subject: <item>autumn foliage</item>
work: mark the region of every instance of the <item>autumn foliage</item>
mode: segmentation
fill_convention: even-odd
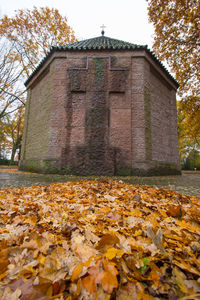
[[[52,46],[58,46],[76,41],[74,34],[74,32],[67,22],[67,18],[62,16],[57,9],[50,9],[46,7],[37,8],[35,7],[31,10],[27,9],[23,10],[17,10],[15,16],[11,17],[5,16],[0,19],[0,118],[13,111],[17,107],[25,102],[23,98],[24,90],[24,82],[28,77],[36,68],[41,59],[44,58]]]
[[[47,186],[6,189],[0,190],[0,298],[4,300],[11,299],[69,299],[118,299],[122,300],[137,299],[199,299],[200,281],[200,205],[199,198],[192,197],[161,189],[129,185],[109,179],[104,181],[92,180],[81,180],[76,182],[58,183]]]
[[[76,40],[74,34],[74,32],[67,22],[67,18],[60,15],[59,11],[57,9],[45,7],[38,8],[34,7],[35,8],[31,10],[27,9],[23,10],[21,9],[17,11],[15,16],[10,18],[8,16],[4,16],[0,21],[0,36],[5,38],[10,42],[14,43],[15,51],[18,55],[18,59],[20,62],[26,76],[29,76],[32,71],[36,68],[39,62],[49,51],[52,46],[57,46],[70,43]]]
[[[158,57],[162,60],[167,62],[170,68],[176,76],[176,78],[180,85],[179,94],[181,101],[181,105],[179,108],[186,116],[184,123],[187,123],[189,138],[191,138],[191,136],[199,138],[200,136],[200,73],[199,69],[200,63],[200,0],[147,0],[148,4],[148,8],[149,20],[153,23],[155,31],[153,48]]]

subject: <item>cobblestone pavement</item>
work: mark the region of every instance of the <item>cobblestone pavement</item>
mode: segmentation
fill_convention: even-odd
[[[179,192],[200,197],[200,174],[193,174],[183,173],[183,176],[171,176],[139,177],[113,177],[113,179],[122,180],[128,183],[134,184],[147,185],[151,185],[156,187],[160,187]],[[63,182],[75,180],[82,178],[82,177],[73,176],[67,175],[48,175],[28,173],[19,172],[15,170],[0,169],[0,188],[7,188],[27,186],[38,185],[42,185],[49,184],[55,182]],[[90,177],[83,177],[89,179],[105,179],[105,177],[97,177],[94,176]]]

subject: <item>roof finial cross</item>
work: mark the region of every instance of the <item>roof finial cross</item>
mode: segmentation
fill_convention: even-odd
[[[104,29],[107,27],[103,24],[103,25],[99,27],[102,28],[102,29],[101,33],[103,37],[105,32]]]

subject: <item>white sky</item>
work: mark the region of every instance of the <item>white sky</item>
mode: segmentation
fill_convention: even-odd
[[[76,37],[79,39],[85,39],[100,36],[101,32],[100,26],[103,24],[106,26],[105,31],[105,36],[118,39],[137,44],[142,45],[148,44],[149,48],[151,48],[153,40],[153,26],[148,21],[146,0],[103,0],[99,1],[93,0],[0,0],[0,15],[1,17],[6,14],[9,16],[14,16],[14,10],[27,8],[31,9],[33,6],[40,7],[47,6],[50,8],[57,8],[62,15],[67,17],[69,25],[74,29]]]

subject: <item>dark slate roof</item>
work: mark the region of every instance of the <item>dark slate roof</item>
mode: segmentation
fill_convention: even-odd
[[[178,83],[172,76],[164,66],[157,58],[148,48],[147,45],[138,45],[123,41],[107,37],[103,35],[98,37],[97,37],[80,41],[68,44],[67,45],[57,46],[52,47],[47,55],[43,59],[36,68],[30,76],[25,83],[25,85],[29,85],[28,84],[34,76],[40,69],[55,51],[86,51],[91,50],[89,51],[95,50],[93,51],[99,50],[103,51],[104,50],[138,50],[145,50],[152,58],[165,72],[170,79],[174,82],[177,87],[179,87]]]
[[[145,46],[141,46],[127,42],[111,38],[105,36],[101,36],[99,37],[93,38],[80,41],[65,45],[65,46],[56,47],[56,49],[61,50],[108,50],[118,50],[131,49],[142,48]]]

